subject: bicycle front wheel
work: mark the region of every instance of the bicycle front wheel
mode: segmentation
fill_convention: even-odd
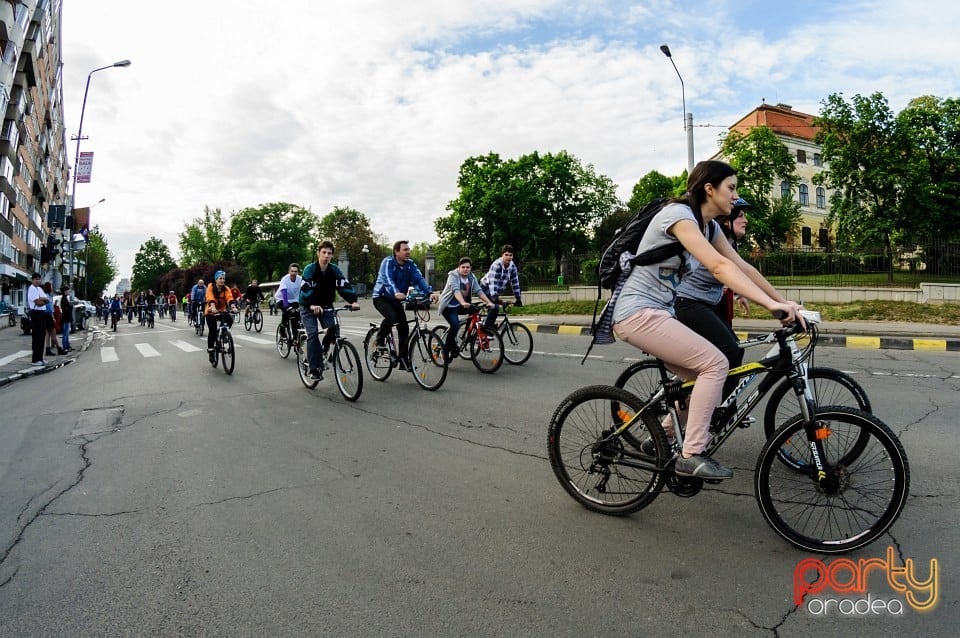
[[[848,552],[868,545],[887,531],[900,515],[908,495],[910,478],[909,466],[903,446],[889,427],[867,412],[844,406],[828,406],[818,408],[814,435],[823,445],[824,475],[818,477],[803,419],[799,416],[782,427],[766,442],[757,462],[754,484],[756,498],[764,519],[782,537],[790,543],[809,552],[833,554]],[[790,467],[782,462],[783,455],[804,460],[801,468]],[[863,441],[861,453],[851,458],[847,450],[858,441]]]
[[[857,408],[869,413],[873,411],[865,389],[848,374],[836,369],[820,367],[808,368],[808,379],[816,405],[845,405]],[[790,381],[786,379],[771,391],[764,414],[764,429],[768,439],[778,428],[796,415],[799,409]]]
[[[345,399],[352,402],[358,400],[363,388],[363,376],[360,358],[356,348],[349,341],[343,340],[335,343],[333,353],[333,365],[337,386],[340,392]]]
[[[454,353],[448,353],[446,347],[446,338],[449,328],[446,326],[436,326],[431,331],[429,348],[434,357],[435,364],[443,366],[445,360],[448,364],[454,357]]]
[[[286,358],[289,356],[292,345],[291,340],[288,335],[288,330],[282,323],[278,325],[275,338],[277,351],[282,358]]]
[[[319,379],[314,379],[309,376],[310,364],[307,349],[307,336],[302,334],[293,347],[296,356],[298,375],[303,385],[309,389],[315,388],[319,384]]]
[[[263,317],[262,313],[258,307],[254,313],[253,322],[255,329],[258,333],[262,332],[263,326]]]
[[[253,320],[252,313],[248,312],[244,312],[244,326],[245,330],[250,331],[253,324]]]
[[[231,375],[234,370],[235,362],[235,350],[233,338],[229,331],[225,331],[221,334],[220,341],[220,354],[223,367],[225,373]]]
[[[376,347],[376,335],[379,329],[373,326],[364,337],[364,355],[365,365],[372,378],[379,381],[385,381],[391,374],[393,367],[389,353],[381,351]]]
[[[415,380],[420,387],[431,392],[442,386],[447,375],[448,363],[446,357],[433,351],[431,343],[433,341],[431,332],[425,329],[412,332],[409,340],[408,351],[409,364]],[[438,364],[437,356],[442,357],[442,364]]]
[[[499,333],[483,326],[478,326],[476,335],[470,341],[471,358],[477,369],[484,373],[489,374],[496,372],[503,364],[503,345]]]
[[[609,515],[626,515],[642,509],[656,498],[664,483],[663,472],[656,470],[665,466],[672,452],[657,418],[644,415],[628,428],[635,440],[653,439],[654,456],[646,456],[639,449],[630,450],[623,437],[614,434],[615,430],[634,417],[643,404],[636,396],[622,389],[611,386],[589,386],[577,390],[562,401],[551,418],[548,437],[548,453],[554,473],[567,493],[587,509]]]
[[[531,332],[528,327],[522,324],[507,323],[505,322],[501,328],[499,333],[503,344],[503,356],[507,363],[514,365],[521,365],[529,359],[533,351],[533,340]]]

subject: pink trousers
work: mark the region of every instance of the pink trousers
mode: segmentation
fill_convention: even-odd
[[[685,380],[696,378],[696,383],[690,397],[687,413],[683,452],[686,456],[702,453],[706,448],[709,438],[709,427],[711,415],[721,399],[723,385],[729,370],[728,361],[717,347],[684,325],[665,310],[651,309],[641,309],[627,319],[614,324],[614,334],[620,339],[664,361],[669,370]]]

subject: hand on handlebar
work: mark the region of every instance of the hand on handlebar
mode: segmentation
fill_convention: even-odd
[[[801,306],[793,302],[787,302],[785,303],[775,303],[769,309],[775,318],[779,319],[784,326],[796,322],[806,331],[806,323],[800,312]]]

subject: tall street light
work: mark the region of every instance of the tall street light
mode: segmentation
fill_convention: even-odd
[[[664,44],[659,47],[662,52],[671,62],[681,82],[682,100],[684,119],[684,129],[686,133],[688,162],[688,175],[692,172],[694,165],[693,114],[686,111],[685,100],[685,89],[683,79],[679,72],[675,63],[668,45]]]
[[[76,145],[75,160],[73,170],[71,197],[71,215],[75,210],[77,176],[79,161],[80,145],[82,138],[82,129],[88,92],[92,75],[96,72],[115,67],[128,67],[132,64],[130,60],[122,60],[109,65],[94,69],[88,73],[79,123],[78,132],[76,138]],[[73,285],[74,270],[73,229],[71,229],[69,282]]]

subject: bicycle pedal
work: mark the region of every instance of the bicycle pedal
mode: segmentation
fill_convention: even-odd
[[[724,481],[717,479],[702,479],[705,484],[715,485],[720,484]]]

